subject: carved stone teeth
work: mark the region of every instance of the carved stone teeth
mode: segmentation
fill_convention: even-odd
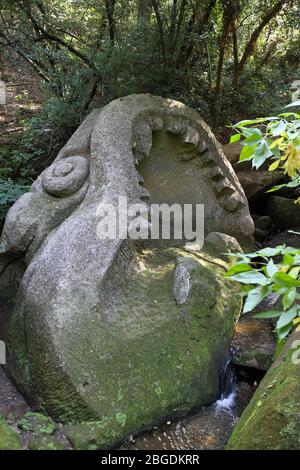
[[[158,131],[163,129],[164,125],[163,119],[159,116],[153,116],[151,119],[151,127],[152,131]]]
[[[135,135],[136,147],[137,151],[138,151],[147,156],[148,156],[151,150],[152,144],[152,129],[150,125],[145,121],[142,121],[137,124],[135,128]]]
[[[205,153],[208,149],[208,148],[204,140],[200,140],[197,148],[199,153],[201,154]]]
[[[180,157],[182,161],[189,161],[195,158],[199,157],[199,156],[198,152],[194,151],[189,151],[191,152],[184,152],[180,154]]]
[[[213,182],[213,187],[217,193],[220,193],[226,190],[229,191],[230,189],[233,193],[234,189],[231,184],[230,182],[227,178],[223,178],[221,179]]]
[[[215,165],[215,162],[212,156],[209,152],[204,152],[206,153],[201,154],[201,160],[203,164],[214,165]]]
[[[223,208],[230,212],[232,212],[238,210],[243,204],[243,202],[237,193],[235,193],[228,197],[225,197],[222,204]]]
[[[209,168],[208,173],[210,178],[214,180],[215,179],[219,179],[223,178],[223,174],[221,169],[217,166],[212,166],[214,167]]]
[[[183,141],[186,146],[196,147],[198,145],[200,137],[199,134],[199,132],[191,127],[188,127],[184,135]]]
[[[166,128],[168,132],[175,134],[183,134],[185,133],[187,128],[187,124],[185,123],[181,117],[175,116],[171,116],[173,117],[169,117],[166,123]]]

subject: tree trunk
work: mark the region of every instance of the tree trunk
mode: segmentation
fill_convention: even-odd
[[[162,19],[160,13],[159,6],[157,0],[152,0],[152,3],[153,9],[155,13],[158,31],[160,39],[160,42],[163,59],[165,65],[167,65],[166,47],[165,42],[165,37]]]
[[[237,89],[239,88],[240,78],[246,64],[251,56],[253,55],[257,41],[262,31],[269,22],[276,17],[277,14],[281,11],[283,7],[287,2],[287,0],[280,0],[276,2],[276,3],[263,17],[260,23],[257,27],[252,33],[250,38],[245,48],[244,52],[235,72],[233,82],[233,86]]]

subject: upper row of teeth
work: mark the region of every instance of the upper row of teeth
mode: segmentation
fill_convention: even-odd
[[[223,174],[221,169],[211,154],[205,141],[200,135],[197,129],[190,124],[186,118],[178,116],[168,116],[164,119],[160,116],[153,116],[149,119],[139,121],[136,125],[134,131],[134,139],[133,148],[137,163],[150,154],[152,143],[152,135],[153,131],[158,131],[164,128],[169,132],[173,134],[182,135],[183,139],[184,152],[182,155],[183,160],[187,161],[197,156],[201,155],[201,162],[208,167],[208,176],[210,177],[214,191],[222,207],[231,212],[237,210],[243,203],[241,198],[232,184]]]

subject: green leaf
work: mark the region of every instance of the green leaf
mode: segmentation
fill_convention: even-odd
[[[298,266],[296,266],[292,268],[289,272],[289,276],[290,276],[295,279],[298,279],[299,274],[300,270],[300,267]]]
[[[275,264],[273,260],[274,259],[270,259],[266,267],[267,276],[272,277],[278,272],[278,268]]]
[[[271,156],[273,155],[273,152],[270,150],[268,145],[266,141],[262,140],[260,144],[256,147],[254,154],[252,166],[257,169],[261,167],[264,162]]]
[[[292,322],[282,328],[278,329],[275,330],[277,330],[277,334],[280,341],[282,341],[289,333],[293,327],[293,323]]]
[[[252,159],[256,148],[256,145],[251,145],[253,146],[244,146],[242,150],[239,158],[239,162],[247,161]]]
[[[232,276],[232,279],[238,282],[246,284],[251,284],[266,285],[270,283],[270,280],[266,277],[260,272],[256,270],[250,270],[252,271],[245,272]]]
[[[268,247],[267,247],[257,251],[257,256],[269,257],[276,256],[281,253],[282,247],[283,246],[279,246],[274,248]]]
[[[265,192],[267,193],[271,193],[279,190],[285,187],[287,187],[287,184],[283,184],[275,186],[270,189]]]
[[[284,254],[283,259],[283,264],[290,266],[294,264],[294,256],[293,256],[290,254]]]
[[[282,328],[290,323],[297,315],[297,309],[294,307],[292,308],[286,312],[283,313],[276,324],[276,328],[278,329]]]
[[[300,281],[299,281],[295,279],[291,276],[290,275],[283,272],[277,272],[273,277],[274,283],[280,286],[280,287],[284,287],[288,288],[293,287],[300,287]]]
[[[227,271],[225,275],[227,276],[231,276],[238,273],[250,271],[254,268],[251,268],[248,264],[242,263],[240,263],[233,266]]]
[[[234,125],[233,127],[237,127],[240,128],[246,126],[255,124],[259,124],[268,121],[276,120],[279,118],[275,116],[276,117],[264,117],[258,118],[251,120],[243,120]]]
[[[270,290],[268,286],[262,286],[255,288],[250,291],[247,296],[243,310],[243,314],[251,311],[270,293]]]
[[[262,134],[259,128],[253,128],[251,129],[245,129],[247,130],[246,134],[246,138],[243,143],[245,145],[251,145],[258,144],[262,139]],[[243,133],[244,136],[245,132],[245,130]]]
[[[285,310],[289,309],[293,304],[295,300],[296,296],[296,290],[297,289],[293,288],[289,290],[284,295],[282,299],[282,304]]]
[[[287,126],[287,124],[285,121],[281,120],[279,121],[278,121],[269,125],[269,127],[271,134],[275,137],[277,137],[281,135],[281,133],[285,131]]]
[[[300,100],[297,100],[285,106],[285,108],[296,107],[300,107]]]
[[[234,143],[240,140],[241,136],[241,134],[237,133],[239,134],[236,134],[232,136],[231,136],[230,140],[230,144],[233,143]]]
[[[267,311],[259,313],[255,315],[254,314],[254,318],[262,319],[266,319],[273,318],[280,316],[282,313],[281,311],[273,310],[269,310],[271,311]]]
[[[278,115],[278,116],[282,117],[281,116],[285,118],[287,118],[291,117],[299,119],[300,118],[300,114],[293,112],[288,112],[286,113],[282,113]]]

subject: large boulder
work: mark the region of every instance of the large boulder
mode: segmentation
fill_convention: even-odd
[[[8,213],[1,239],[1,262],[3,274],[17,260],[24,260],[25,270],[17,294],[8,334],[8,369],[18,385],[37,406],[43,407],[58,420],[98,430],[98,446],[111,446],[128,435],[150,427],[173,414],[182,414],[217,398],[219,391],[219,379],[230,342],[235,320],[239,313],[240,301],[233,285],[223,280],[224,262],[198,251],[192,253],[184,249],[185,240],[180,240],[180,247],[174,248],[172,239],[164,250],[159,239],[155,247],[117,234],[111,238],[98,237],[106,223],[99,213],[99,204],[108,204],[117,211],[120,196],[127,198],[128,204],[142,203],[145,198],[151,203],[205,204],[205,233],[222,232],[234,237],[244,246],[252,243],[253,224],[245,195],[231,167],[209,129],[196,112],[177,102],[147,95],[133,95],[113,102],[88,117],[61,151],[55,161],[34,183],[30,192],[21,197]]]
[[[272,218],[273,222],[281,229],[290,229],[295,228],[300,226],[300,204],[295,202],[295,200],[279,196],[271,196],[268,201],[266,210],[268,215]]]
[[[281,356],[276,360],[263,379],[248,406],[242,415],[235,428],[227,446],[228,450],[299,450],[300,446],[300,351],[300,333],[295,333],[289,340]]]

